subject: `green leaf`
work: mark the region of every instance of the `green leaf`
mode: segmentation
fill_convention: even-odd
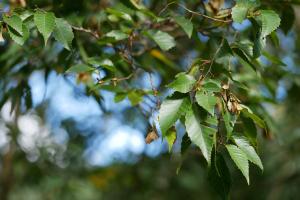
[[[78,64],[76,65],[75,65],[69,68],[66,72],[69,73],[80,73],[89,72],[94,70],[96,69],[91,66],[84,64]]]
[[[247,156],[243,151],[236,146],[234,145],[226,145],[226,147],[228,151],[230,156],[238,168],[242,173],[246,179],[249,186],[249,165],[248,161]]]
[[[102,67],[107,69],[113,72],[117,71],[116,70],[116,69],[113,63],[110,59],[106,58],[104,59],[97,57],[91,57],[87,59],[87,63],[96,67]]]
[[[8,27],[8,32],[10,36],[17,44],[22,45],[26,42],[25,41],[29,38],[29,32],[28,27],[24,24],[22,25],[23,27],[22,31],[23,35],[19,35],[15,30],[10,27]]]
[[[217,81],[211,79],[209,80],[204,82],[202,86],[203,89],[209,92],[220,92],[221,90],[221,83]]]
[[[189,75],[185,73],[180,73],[176,75],[176,79],[171,83],[167,86],[169,87],[176,91],[183,93],[186,93],[192,90],[193,86],[196,81],[193,76]]]
[[[198,91],[195,97],[198,104],[208,112],[212,115],[214,115],[214,109],[217,102],[217,96],[216,98],[213,94],[201,91]]]
[[[249,10],[259,6],[260,5],[259,1],[253,0],[236,0],[236,4],[232,9],[232,17],[233,21],[238,23],[242,23],[243,21],[247,16]]]
[[[246,117],[251,118],[256,124],[262,128],[266,129],[264,128],[266,128],[266,124],[265,124],[264,120],[263,120],[252,112],[248,107],[244,106],[242,107],[244,107],[242,111],[242,114]]]
[[[257,129],[255,124],[251,118],[244,117],[243,115],[240,115],[240,117],[243,123],[244,129],[243,127],[243,132],[244,134],[253,146],[256,146],[257,144]]]
[[[224,122],[227,135],[227,139],[228,137],[229,139],[232,134],[233,128],[232,117],[230,113],[225,107],[224,105],[223,107],[222,114]]]
[[[53,13],[49,12],[47,12],[37,11],[34,15],[34,22],[37,27],[38,30],[43,36],[45,44],[46,46],[47,41],[53,31],[55,27],[55,17]]]
[[[168,34],[168,33],[160,31],[161,30],[157,31],[153,30],[148,30],[146,34],[153,40],[154,40],[163,51],[167,51],[172,48],[176,45],[176,43],[173,37]]]
[[[238,23],[242,23],[243,21],[246,17],[248,12],[248,8],[246,7],[239,6],[238,4],[232,8],[232,17],[233,21]]]
[[[184,98],[180,99],[168,99],[162,102],[162,103],[161,107],[159,111],[159,122],[161,131],[163,135],[164,135],[169,128],[184,114],[185,114],[187,108],[190,104],[189,105],[189,101],[187,98]]]
[[[244,153],[247,157],[249,161],[250,161],[256,165],[262,170],[263,170],[263,166],[261,160],[257,154],[255,150],[250,144],[247,140],[247,139],[243,137],[239,137],[235,136],[233,138],[236,144]]]
[[[130,15],[124,12],[109,8],[107,8],[106,11],[111,14],[117,17],[121,18],[130,22],[131,22],[133,21]]]
[[[252,60],[250,60],[246,53],[242,50],[239,48],[233,48],[233,50],[235,54],[241,63],[249,66],[250,67],[256,72],[256,70],[258,66],[253,63]]]
[[[68,50],[70,50],[72,45],[72,40],[73,42],[74,36],[73,31],[71,26],[68,22],[61,18],[56,18],[55,22],[56,26],[54,30],[54,37],[58,42],[62,43],[64,47]]]
[[[274,64],[279,65],[286,66],[286,64],[281,61],[280,58],[279,58],[276,56],[272,55],[265,51],[263,51],[262,54],[264,56],[270,61]]]
[[[23,34],[23,24],[22,20],[19,16],[15,15],[10,16],[10,17],[3,15],[3,21],[11,28],[16,32],[15,35],[18,35],[18,33],[21,37]]]
[[[211,153],[213,146],[213,135],[216,134],[216,130],[212,128],[200,124],[199,114],[192,108],[191,108],[187,111],[186,116],[185,125],[188,135],[193,143],[197,145],[200,148],[202,153],[204,157],[207,161],[210,166],[211,155]]]
[[[130,91],[128,94],[128,98],[130,101],[132,106],[136,106],[137,105],[143,100],[143,96],[139,93],[136,91]]]
[[[215,116],[207,116],[206,120],[205,118],[205,123],[211,126],[213,126],[217,127],[219,122],[218,121],[216,114]]]
[[[208,173],[208,178],[210,183],[219,195],[225,200],[229,199],[229,195],[231,184],[231,178],[229,169],[222,155],[218,153],[212,158],[212,163]]]
[[[220,49],[216,56],[216,62],[222,64],[227,62],[228,63],[230,58],[233,56],[233,52],[227,40],[225,38]]]
[[[127,93],[116,93],[114,98],[114,102],[117,103],[121,102],[122,101],[127,97]]]
[[[173,145],[176,140],[177,136],[176,134],[176,130],[175,127],[170,128],[165,134],[164,137],[166,138],[168,145],[169,152],[171,152]]]
[[[123,40],[127,38],[128,38],[128,34],[125,33],[119,30],[113,30],[107,33],[106,34],[107,37],[109,37],[113,38],[117,41]]]
[[[193,25],[191,21],[182,16],[175,16],[174,19],[179,26],[181,26],[181,28],[185,31],[189,38],[191,38],[193,30]]]
[[[139,10],[144,9],[145,9],[145,6],[141,4],[142,3],[138,0],[130,0],[130,2],[135,8]]]
[[[260,18],[262,25],[262,36],[264,37],[270,34],[277,29],[280,25],[280,18],[278,14],[272,10],[261,10],[260,13],[261,13]]]

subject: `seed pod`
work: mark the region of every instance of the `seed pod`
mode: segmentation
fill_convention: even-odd
[[[148,144],[152,143],[153,141],[159,138],[158,134],[154,131],[152,131],[148,133],[145,139],[145,142]]]

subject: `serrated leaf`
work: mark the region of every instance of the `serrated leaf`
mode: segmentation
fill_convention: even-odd
[[[202,86],[202,87],[205,91],[212,92],[220,92],[221,90],[221,83],[217,81],[211,79],[209,80],[204,82]]]
[[[53,13],[49,12],[47,12],[37,11],[34,15],[34,22],[37,27],[38,30],[43,36],[45,44],[46,46],[47,41],[53,31],[55,27],[55,17]]]
[[[212,115],[214,115],[214,108],[217,102],[217,97],[210,93],[206,93],[202,91],[198,91],[195,97],[198,104],[208,112]]]
[[[235,136],[233,138],[236,144],[246,155],[249,161],[250,161],[256,165],[262,170],[263,170],[263,166],[261,160],[257,154],[255,150],[250,144],[247,140],[247,139],[243,137],[239,137]]]
[[[115,39],[117,41],[123,40],[127,38],[128,38],[128,34],[125,33],[119,30],[113,30],[107,33],[106,34],[107,37],[111,37]]]
[[[232,17],[233,21],[238,23],[242,23],[243,21],[246,17],[248,12],[248,8],[246,7],[244,7],[237,5],[233,7],[232,10]]]
[[[243,151],[236,146],[234,145],[226,145],[226,147],[228,151],[230,156],[238,168],[242,173],[246,179],[249,186],[250,181],[249,180],[249,165],[248,161],[247,156]]]
[[[206,120],[205,118],[205,123],[211,126],[213,126],[217,127],[219,122],[218,121],[216,114],[215,116],[207,116]]]
[[[188,36],[190,38],[191,38],[193,31],[193,25],[191,21],[182,16],[175,16],[174,19],[179,26],[183,29]]]
[[[233,21],[238,23],[242,23],[243,21],[247,16],[249,9],[252,9],[259,6],[260,4],[258,0],[236,0],[236,4],[232,9],[232,17]]]
[[[176,45],[176,43],[173,37],[167,33],[166,32],[158,31],[151,30],[147,32],[147,35],[158,44],[158,45],[163,51],[167,51],[172,48]]]
[[[185,114],[186,110],[189,105],[189,101],[187,98],[184,98],[180,99],[168,99],[164,101],[163,102],[159,111],[159,121],[160,127],[162,134],[165,134],[168,129],[184,114]]]
[[[194,77],[185,73],[180,73],[176,75],[176,79],[171,83],[167,86],[173,89],[175,91],[181,92],[182,93],[186,93],[192,90],[193,86],[196,81]]]
[[[23,29],[22,31],[23,35],[19,35],[15,30],[10,27],[8,27],[8,32],[12,40],[14,40],[17,44],[22,45],[26,42],[25,41],[29,38],[29,32],[28,28],[24,23],[23,25]]]
[[[280,18],[278,14],[272,10],[261,10],[260,13],[261,13],[260,17],[262,25],[262,36],[264,37],[270,34],[277,29],[280,25]]]
[[[191,108],[187,111],[186,116],[185,125],[188,135],[193,143],[197,145],[200,148],[202,153],[204,157],[207,161],[210,166],[211,155],[211,153],[213,146],[213,136],[216,132],[216,130],[207,126],[200,124],[200,121],[198,113],[192,108]]]
[[[74,38],[74,34],[71,26],[68,22],[61,18],[56,18],[55,22],[56,26],[54,30],[54,37],[58,42],[62,43],[64,47],[68,50],[70,50],[72,45],[72,42]]]
[[[170,128],[165,134],[164,137],[167,141],[168,145],[168,149],[170,153],[171,152],[173,145],[177,137],[176,132],[176,131],[175,127]]]
[[[96,69],[91,66],[84,64],[77,64],[69,68],[66,72],[69,73],[80,73],[89,72],[94,70]]]
[[[23,24],[22,20],[19,16],[15,15],[9,16],[10,17],[3,15],[3,21],[11,28],[16,32],[15,35],[18,35],[18,33],[21,37],[23,34]]]

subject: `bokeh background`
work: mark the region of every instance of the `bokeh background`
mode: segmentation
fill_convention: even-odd
[[[11,100],[4,100],[0,115],[0,184],[1,190],[0,199],[19,200],[51,200],[58,199],[87,200],[102,199],[106,200],[127,199],[134,200],[147,199],[151,200],[176,199],[218,199],[216,192],[210,187],[207,178],[207,169],[199,151],[192,146],[184,156],[180,157],[180,145],[176,142],[172,154],[168,153],[167,144],[161,138],[147,145],[144,138],[147,132],[149,119],[144,116],[139,109],[132,107],[128,99],[114,104],[114,94],[108,91],[101,91],[102,105],[93,97],[86,95],[85,85],[78,83],[76,76],[58,73],[57,69],[49,71],[37,68],[28,75],[28,85],[32,98],[32,109],[23,113],[16,119]],[[295,22],[292,29],[287,33],[277,30],[280,44],[277,56],[287,65],[286,69],[289,73],[281,77],[275,87],[274,102],[265,105],[274,123],[271,134],[267,137],[259,135],[259,151],[265,168],[263,173],[251,165],[250,169],[251,185],[247,185],[240,172],[229,162],[233,176],[232,199],[299,199],[300,195],[300,69],[299,49],[300,9],[296,4],[291,7],[295,12]],[[29,2],[30,6],[49,4],[54,4],[61,13],[94,10],[93,6],[110,2],[108,1],[52,1],[48,0],[42,1],[35,0]],[[151,89],[152,85],[147,73],[141,72],[139,77],[135,80],[136,84]],[[1,45],[0,60],[2,67],[8,58],[15,56],[14,51],[10,54],[4,41]],[[190,51],[184,58],[176,59],[183,70],[198,55]],[[247,20],[242,24],[232,24],[237,31],[247,30],[251,24]],[[160,87],[162,83],[161,77],[154,73],[152,82],[155,87]],[[63,51],[61,46],[55,46],[48,55],[54,57]],[[144,5],[152,5],[154,10],[160,11],[160,3],[165,5],[166,1],[159,2],[157,6],[153,6],[151,1],[144,0]],[[199,34],[199,42],[203,47],[210,39],[206,36]],[[9,9],[9,2],[2,1],[0,5],[3,13]],[[275,67],[262,56],[258,60],[267,67]],[[13,62],[10,67],[17,70],[27,63]],[[151,99],[141,106],[148,108],[156,106]],[[260,91],[268,97],[268,92],[264,87]],[[112,50],[108,48],[102,50],[109,54]],[[19,48],[10,44],[9,49]],[[227,6],[233,3],[228,1]]]

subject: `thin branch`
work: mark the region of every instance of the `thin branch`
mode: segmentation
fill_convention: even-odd
[[[112,82],[115,86],[118,82],[128,80],[132,78],[134,74],[135,73],[132,73],[127,76],[125,77],[115,77],[109,80],[98,80],[98,84],[102,85],[103,84],[107,82]]]
[[[232,22],[232,20],[222,20],[217,18],[211,17],[207,15],[203,14],[199,12],[194,11],[189,9],[183,5],[178,3],[174,1],[169,3],[159,12],[158,16],[159,15],[160,16],[168,7],[174,4],[182,8],[188,12],[194,15],[197,15],[211,20],[219,22],[228,23]]]
[[[217,50],[212,59],[208,70],[204,76],[203,75],[203,79],[210,73],[212,66],[213,65],[217,55],[218,54],[220,50],[223,45],[224,41],[224,37],[223,37],[220,45]]]
[[[80,27],[72,26],[72,30],[73,28],[74,30],[84,32],[90,34],[97,39],[101,38],[100,37],[98,33],[89,29],[84,29],[86,28]]]

